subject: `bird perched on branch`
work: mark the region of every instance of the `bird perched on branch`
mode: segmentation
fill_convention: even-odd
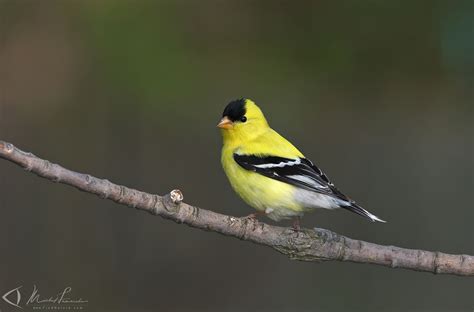
[[[254,102],[248,99],[240,99],[231,102],[227,105],[218,126],[223,136],[222,161],[223,168],[233,188],[245,202],[257,210],[257,213],[249,216],[254,217],[258,214],[263,214],[276,221],[284,219],[295,218],[294,228],[299,228],[299,218],[306,212],[319,208],[332,209],[343,208],[367,218],[373,221],[386,222],[361,207],[348,197],[341,193],[321,170],[309,160],[294,146],[270,127],[261,110]]]

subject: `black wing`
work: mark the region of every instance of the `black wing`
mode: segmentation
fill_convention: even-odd
[[[316,166],[310,161],[304,158],[298,158],[292,159],[274,156],[265,156],[245,155],[233,154],[234,160],[242,167],[247,170],[250,170],[270,178],[290,184],[308,190],[338,198],[351,203],[351,200],[334,187],[325,174]]]
[[[245,155],[233,154],[234,160],[244,169],[253,171],[267,177],[280,181],[308,190],[336,198],[342,201],[339,206],[369,219],[372,221],[386,222],[372,214],[358,205],[352,200],[343,194],[331,183],[326,175],[316,166],[310,161],[304,158],[298,158],[292,159],[273,156],[265,156]]]

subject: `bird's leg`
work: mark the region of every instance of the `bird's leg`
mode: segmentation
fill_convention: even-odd
[[[300,232],[301,229],[300,224],[301,218],[300,216],[296,216],[293,222],[293,230],[296,232]]]
[[[258,211],[254,213],[249,214],[243,218],[250,219],[254,219],[256,220],[258,216],[264,215],[266,214],[265,211]]]

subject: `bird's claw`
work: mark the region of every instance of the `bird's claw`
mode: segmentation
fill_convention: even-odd
[[[257,213],[252,213],[248,215],[243,217],[243,219],[250,219],[257,220],[257,216],[260,214]]]
[[[293,222],[293,223],[292,227],[295,232],[300,232],[301,230],[300,221],[300,217],[296,217]]]

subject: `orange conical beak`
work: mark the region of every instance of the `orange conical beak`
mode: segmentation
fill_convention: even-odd
[[[226,116],[224,116],[220,121],[217,126],[218,127],[222,129],[229,129],[233,128],[233,122]]]

